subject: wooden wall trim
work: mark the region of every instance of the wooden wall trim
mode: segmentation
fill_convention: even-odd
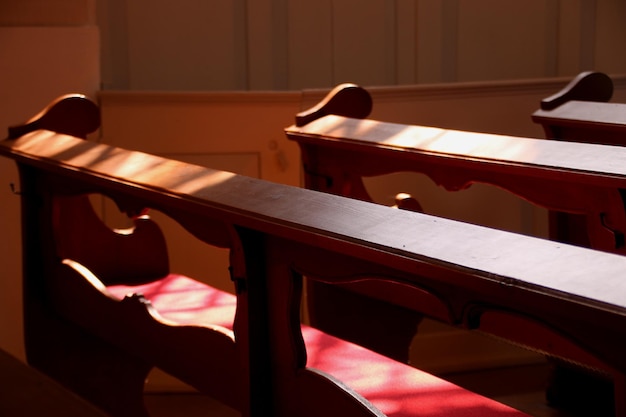
[[[245,103],[282,102],[298,102],[301,98],[301,93],[297,91],[231,91],[209,92],[187,91],[169,92],[171,91],[142,91],[120,90],[113,91],[103,90],[98,93],[98,98],[102,101],[112,105],[121,103],[148,104],[157,102],[164,103]]]
[[[383,100],[385,101],[402,100],[410,98],[450,97],[471,96],[481,97],[487,95],[499,96],[508,95],[541,93],[553,94],[571,81],[573,77],[556,77],[551,78],[493,81],[446,83],[391,86],[377,86],[367,87],[368,91],[375,97],[377,101]],[[611,75],[616,90],[626,88],[626,74]],[[326,90],[319,89],[317,90],[304,90],[304,95],[321,94]]]

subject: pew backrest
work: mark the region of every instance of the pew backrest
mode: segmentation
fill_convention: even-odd
[[[307,188],[363,199],[370,200],[362,180],[366,177],[404,171],[423,173],[449,191],[463,190],[475,183],[484,183],[497,186],[544,208],[586,216],[590,244],[593,248],[620,253],[625,251],[626,220],[621,190],[626,188],[626,149],[583,143],[561,142],[400,124],[328,114],[301,126],[296,125],[286,128],[287,137],[300,145]]]

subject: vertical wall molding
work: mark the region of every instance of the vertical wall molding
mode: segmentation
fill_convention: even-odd
[[[560,17],[559,19],[560,9],[559,0],[546,0],[545,31],[545,77],[554,77],[558,76],[558,58],[559,50],[558,48],[559,40]]]
[[[128,12],[126,0],[109,0],[107,1],[98,1],[96,5],[96,20],[101,32],[100,41],[100,47],[102,59],[101,70],[102,77],[101,84],[101,89],[108,89],[112,88],[123,89],[127,89],[131,87],[130,72],[129,40],[128,33]]]
[[[444,0],[442,11],[442,41],[441,45],[442,55],[441,80],[444,82],[453,82],[458,80],[457,72],[458,64],[459,8],[459,0]]]
[[[338,83],[349,81],[367,85],[422,84],[564,76],[574,76],[579,71],[592,69],[615,74],[626,73],[626,62],[620,52],[626,9],[621,2],[613,0],[529,0],[508,5],[497,0],[319,0],[312,2],[297,0],[223,0],[219,2],[200,0],[181,0],[175,4],[166,0],[91,0],[97,2],[98,20],[102,35],[103,87],[107,89],[198,90],[298,90],[306,88],[329,88]]]
[[[385,77],[388,84],[393,85],[398,84],[398,56],[399,52],[398,49],[400,40],[397,32],[398,26],[398,21],[397,17],[398,9],[398,0],[385,2],[384,18],[385,36],[385,44],[387,45],[385,49],[386,54],[385,73]]]
[[[413,84],[417,82],[417,0],[397,0],[395,20],[395,35],[396,39],[395,52],[396,56],[394,61],[396,66],[395,73],[396,84]]]
[[[274,0],[272,6],[272,45],[273,45],[271,57],[274,67],[272,85],[272,90],[287,90],[289,86],[288,51],[288,0]]]
[[[236,83],[237,89],[248,90],[250,87],[249,72],[249,62],[248,58],[249,54],[248,41],[249,34],[248,27],[248,14],[246,0],[234,0],[234,34],[235,53]]]
[[[581,20],[580,25],[581,29],[580,60],[580,71],[593,70],[595,66],[595,44],[596,38],[595,34],[596,30],[597,2],[596,0],[581,0]]]

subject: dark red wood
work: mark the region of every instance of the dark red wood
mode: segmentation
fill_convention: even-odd
[[[626,370],[626,301],[626,282],[620,278],[626,267],[625,257],[527,237],[319,192],[281,185],[92,142],[40,129],[21,137],[0,142],[0,155],[15,159],[20,170],[23,205],[27,342],[30,357],[48,373],[72,383],[76,391],[83,389],[121,416],[145,414],[140,403],[140,380],[154,364],[239,408],[245,416],[381,415],[373,404],[393,404],[388,416],[440,415],[441,408],[418,411],[425,393],[390,383],[371,382],[352,390],[364,376],[344,370],[364,370],[369,362],[415,382],[424,381],[447,395],[463,395],[471,405],[458,408],[446,403],[446,415],[464,416],[479,412],[481,416],[520,415],[513,410],[443,382],[414,369],[315,330],[300,326],[300,296],[303,278],[332,284],[365,283],[364,290],[376,289],[380,300],[466,328],[483,328],[574,361],[588,362],[620,377]],[[121,300],[112,292],[125,278],[98,277],[85,266],[62,259],[74,255],[105,276],[113,272],[84,253],[80,242],[91,245],[89,234],[101,226],[86,226],[83,234],[67,223],[83,205],[85,194],[105,194],[133,216],[149,208],[166,213],[206,243],[230,249],[233,280],[237,283],[236,312],[232,329],[203,322],[201,326],[175,325],[137,293]],[[496,317],[521,319],[543,330],[541,340],[505,331],[486,319]],[[161,285],[164,265],[146,265],[147,274],[138,281],[130,279],[127,286]],[[152,253],[162,254],[162,246],[150,226],[136,228],[138,242],[156,242]],[[135,258],[102,250],[102,257],[120,262],[120,269],[136,270]],[[326,375],[343,369],[341,382]],[[72,229],[69,243],[57,236]],[[152,251],[144,249],[135,252],[141,259]],[[619,183],[623,179],[615,173],[606,176]],[[81,209],[85,222],[96,219]],[[441,407],[443,397],[433,397]]]
[[[83,95],[77,94],[69,94],[60,97],[53,101],[39,113],[24,123],[17,125],[8,128],[8,139],[14,139],[36,130],[43,129],[70,135],[81,138],[86,138],[88,134],[95,132],[100,126],[100,112],[98,106]]]
[[[608,103],[612,96],[613,86],[611,78],[604,73],[592,72],[583,72],[571,81],[564,89],[552,96],[542,100],[539,109],[533,113],[532,120],[542,126],[547,139],[561,140],[612,145],[626,145],[626,139],[624,133],[626,129],[626,104],[618,103]]]
[[[366,391],[372,402],[319,371],[305,369],[307,361],[300,329],[297,290],[285,294],[279,286],[271,298],[266,287],[274,276],[297,277],[293,270],[276,270],[268,241],[276,229],[307,243],[315,233],[298,222],[302,206],[293,213],[290,194],[303,191],[143,154],[105,146],[46,130],[38,130],[0,144],[0,153],[17,159],[22,181],[24,235],[26,340],[29,362],[117,416],[147,415],[140,398],[144,379],[151,367],[158,366],[201,390],[241,410],[244,415],[337,415],[380,416],[373,404],[389,407],[391,397],[402,403],[390,415],[414,415],[424,402],[422,393],[395,392],[392,387],[373,385]],[[172,217],[205,243],[231,248],[231,267],[238,297],[221,293],[206,285],[169,272],[166,246],[158,226],[146,216],[147,208],[156,208]],[[305,333],[311,361],[328,373],[336,362],[341,370],[349,359],[355,369],[365,369],[370,361],[379,361],[378,371],[385,369],[390,375],[463,398],[464,403],[491,410],[494,416],[517,412],[403,364],[394,362],[308,327]],[[95,214],[87,195],[103,193],[134,220],[135,228],[120,233],[105,226]],[[288,333],[272,337],[279,323],[268,322],[268,313],[279,305],[291,306],[283,317],[292,320]],[[299,340],[299,348],[273,359],[279,347],[287,347]],[[448,411],[450,415],[467,415],[465,407]],[[198,294],[207,294],[207,301],[192,303]],[[346,375],[346,382],[363,379],[361,375]],[[321,201],[297,199],[306,204],[325,204]],[[289,371],[280,377],[275,376],[280,369]],[[285,218],[275,217],[275,210],[282,212]],[[438,404],[437,396],[429,401]]]
[[[555,143],[536,139],[491,135],[357,119],[329,114],[303,126],[295,125],[286,129],[287,136],[298,143],[301,148],[307,188],[370,201],[362,181],[364,177],[406,171],[424,173],[448,191],[462,190],[478,182],[495,185],[536,204],[578,220],[577,224],[560,225],[560,234],[551,235],[556,240],[621,254],[625,253],[626,218],[622,191],[626,186],[626,150],[579,143]],[[345,289],[313,283],[308,290],[310,295],[309,310],[313,325],[401,360],[409,345],[409,334],[415,330],[416,317],[396,313],[397,305],[381,305],[377,289]],[[611,97],[612,85],[604,74],[589,74],[579,76],[577,82],[546,102],[554,103],[585,94],[595,100]],[[375,341],[369,341],[368,320],[404,328],[397,336]],[[376,308],[377,317],[368,317],[365,312]],[[353,317],[362,315],[364,320],[355,326]],[[551,228],[558,227],[553,214]],[[501,325],[503,331],[508,325],[506,319]],[[612,124],[619,123],[619,118],[615,117]]]
[[[547,139],[575,142],[579,142],[622,146],[626,145],[626,104],[616,103],[608,103],[612,95],[613,88],[611,79],[606,74],[594,72],[586,72],[581,74],[569,83],[567,87],[555,95],[541,101],[541,108],[533,113],[532,118],[534,122],[542,125]],[[576,214],[550,212],[550,235],[552,239],[587,246],[593,246],[585,232],[585,219]],[[553,103],[547,107],[545,103]]]
[[[368,92],[361,87],[354,84],[346,83],[335,87],[319,104],[296,115],[296,125],[301,126],[305,125],[311,121],[323,116],[330,114],[342,115],[347,117],[364,118],[370,114],[372,107],[372,101]]]
[[[476,182],[491,184],[507,190],[529,201],[550,209],[576,214],[584,220],[584,241],[574,240],[569,236],[560,236],[562,241],[586,244],[595,248],[620,253],[625,251],[626,220],[621,190],[624,185],[626,152],[584,144],[559,144],[533,139],[491,135],[332,116],[325,116],[302,127],[295,126],[287,129],[287,136],[298,142],[301,148],[307,188],[370,201],[362,181],[363,177],[406,171],[421,172],[431,177],[434,182],[451,191],[463,189]],[[324,309],[313,308],[312,316],[316,325],[338,334],[339,328],[349,329],[354,335],[341,335],[358,341],[358,334],[368,334],[366,329],[358,329],[348,323],[338,323],[339,311],[324,312],[328,305],[324,302]],[[402,360],[406,358],[406,348],[399,348],[394,351],[373,345],[368,345]],[[402,340],[409,339],[417,323],[415,318],[408,321]],[[352,310],[352,304],[337,303],[345,315]],[[328,292],[339,291],[334,289],[319,289],[325,293],[319,299],[328,299]],[[367,301],[361,309],[364,313],[369,310]],[[390,323],[396,321],[395,313],[391,313]]]
[[[613,82],[608,75],[596,72],[583,72],[573,79],[564,89],[541,101],[539,109],[532,114],[532,121],[542,125],[547,139],[623,146],[626,145],[626,104],[608,103],[613,94]],[[589,397],[591,402],[598,398],[606,398],[606,388],[602,387],[594,397],[591,392],[583,396],[577,395],[573,389],[577,386],[601,385],[597,383],[597,378],[592,380],[586,371],[560,362],[554,372],[553,382],[548,391],[548,397],[556,404],[570,404],[575,397]],[[550,238],[556,240],[589,247],[593,246],[586,231],[585,217],[578,214],[550,211]],[[580,403],[579,399],[574,404]],[[601,402],[596,400],[596,404]]]
[[[541,100],[540,106],[542,110],[553,110],[568,101],[577,100],[600,102],[606,102],[610,100],[613,94],[613,83],[610,77],[604,73],[598,72],[587,71],[581,73],[577,76],[561,90],[553,95]]]

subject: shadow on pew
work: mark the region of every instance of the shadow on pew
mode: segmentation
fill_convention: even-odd
[[[310,416],[323,415],[380,416],[516,416],[524,413],[300,322],[303,277],[332,285],[355,283],[366,292],[375,290],[381,301],[434,317],[456,326],[485,331],[604,370],[619,379],[626,368],[623,355],[626,308],[622,301],[626,286],[617,281],[611,291],[589,283],[589,276],[607,280],[626,269],[626,258],[342,197],[263,181],[79,139],[89,131],[57,131],[37,121],[0,143],[0,154],[15,160],[20,170],[25,266],[26,344],[29,363],[116,416],[148,415],[141,398],[146,374],[154,365],[240,411],[245,416]],[[167,251],[157,226],[149,217],[150,209],[165,213],[206,244],[229,249],[234,296],[169,270]],[[91,194],[106,195],[135,223],[130,230],[112,230],[101,224],[88,200]],[[86,103],[88,119],[97,121],[97,109]],[[73,123],[72,111],[63,117]],[[66,106],[63,98],[53,108]],[[540,341],[532,331],[542,331]]]

